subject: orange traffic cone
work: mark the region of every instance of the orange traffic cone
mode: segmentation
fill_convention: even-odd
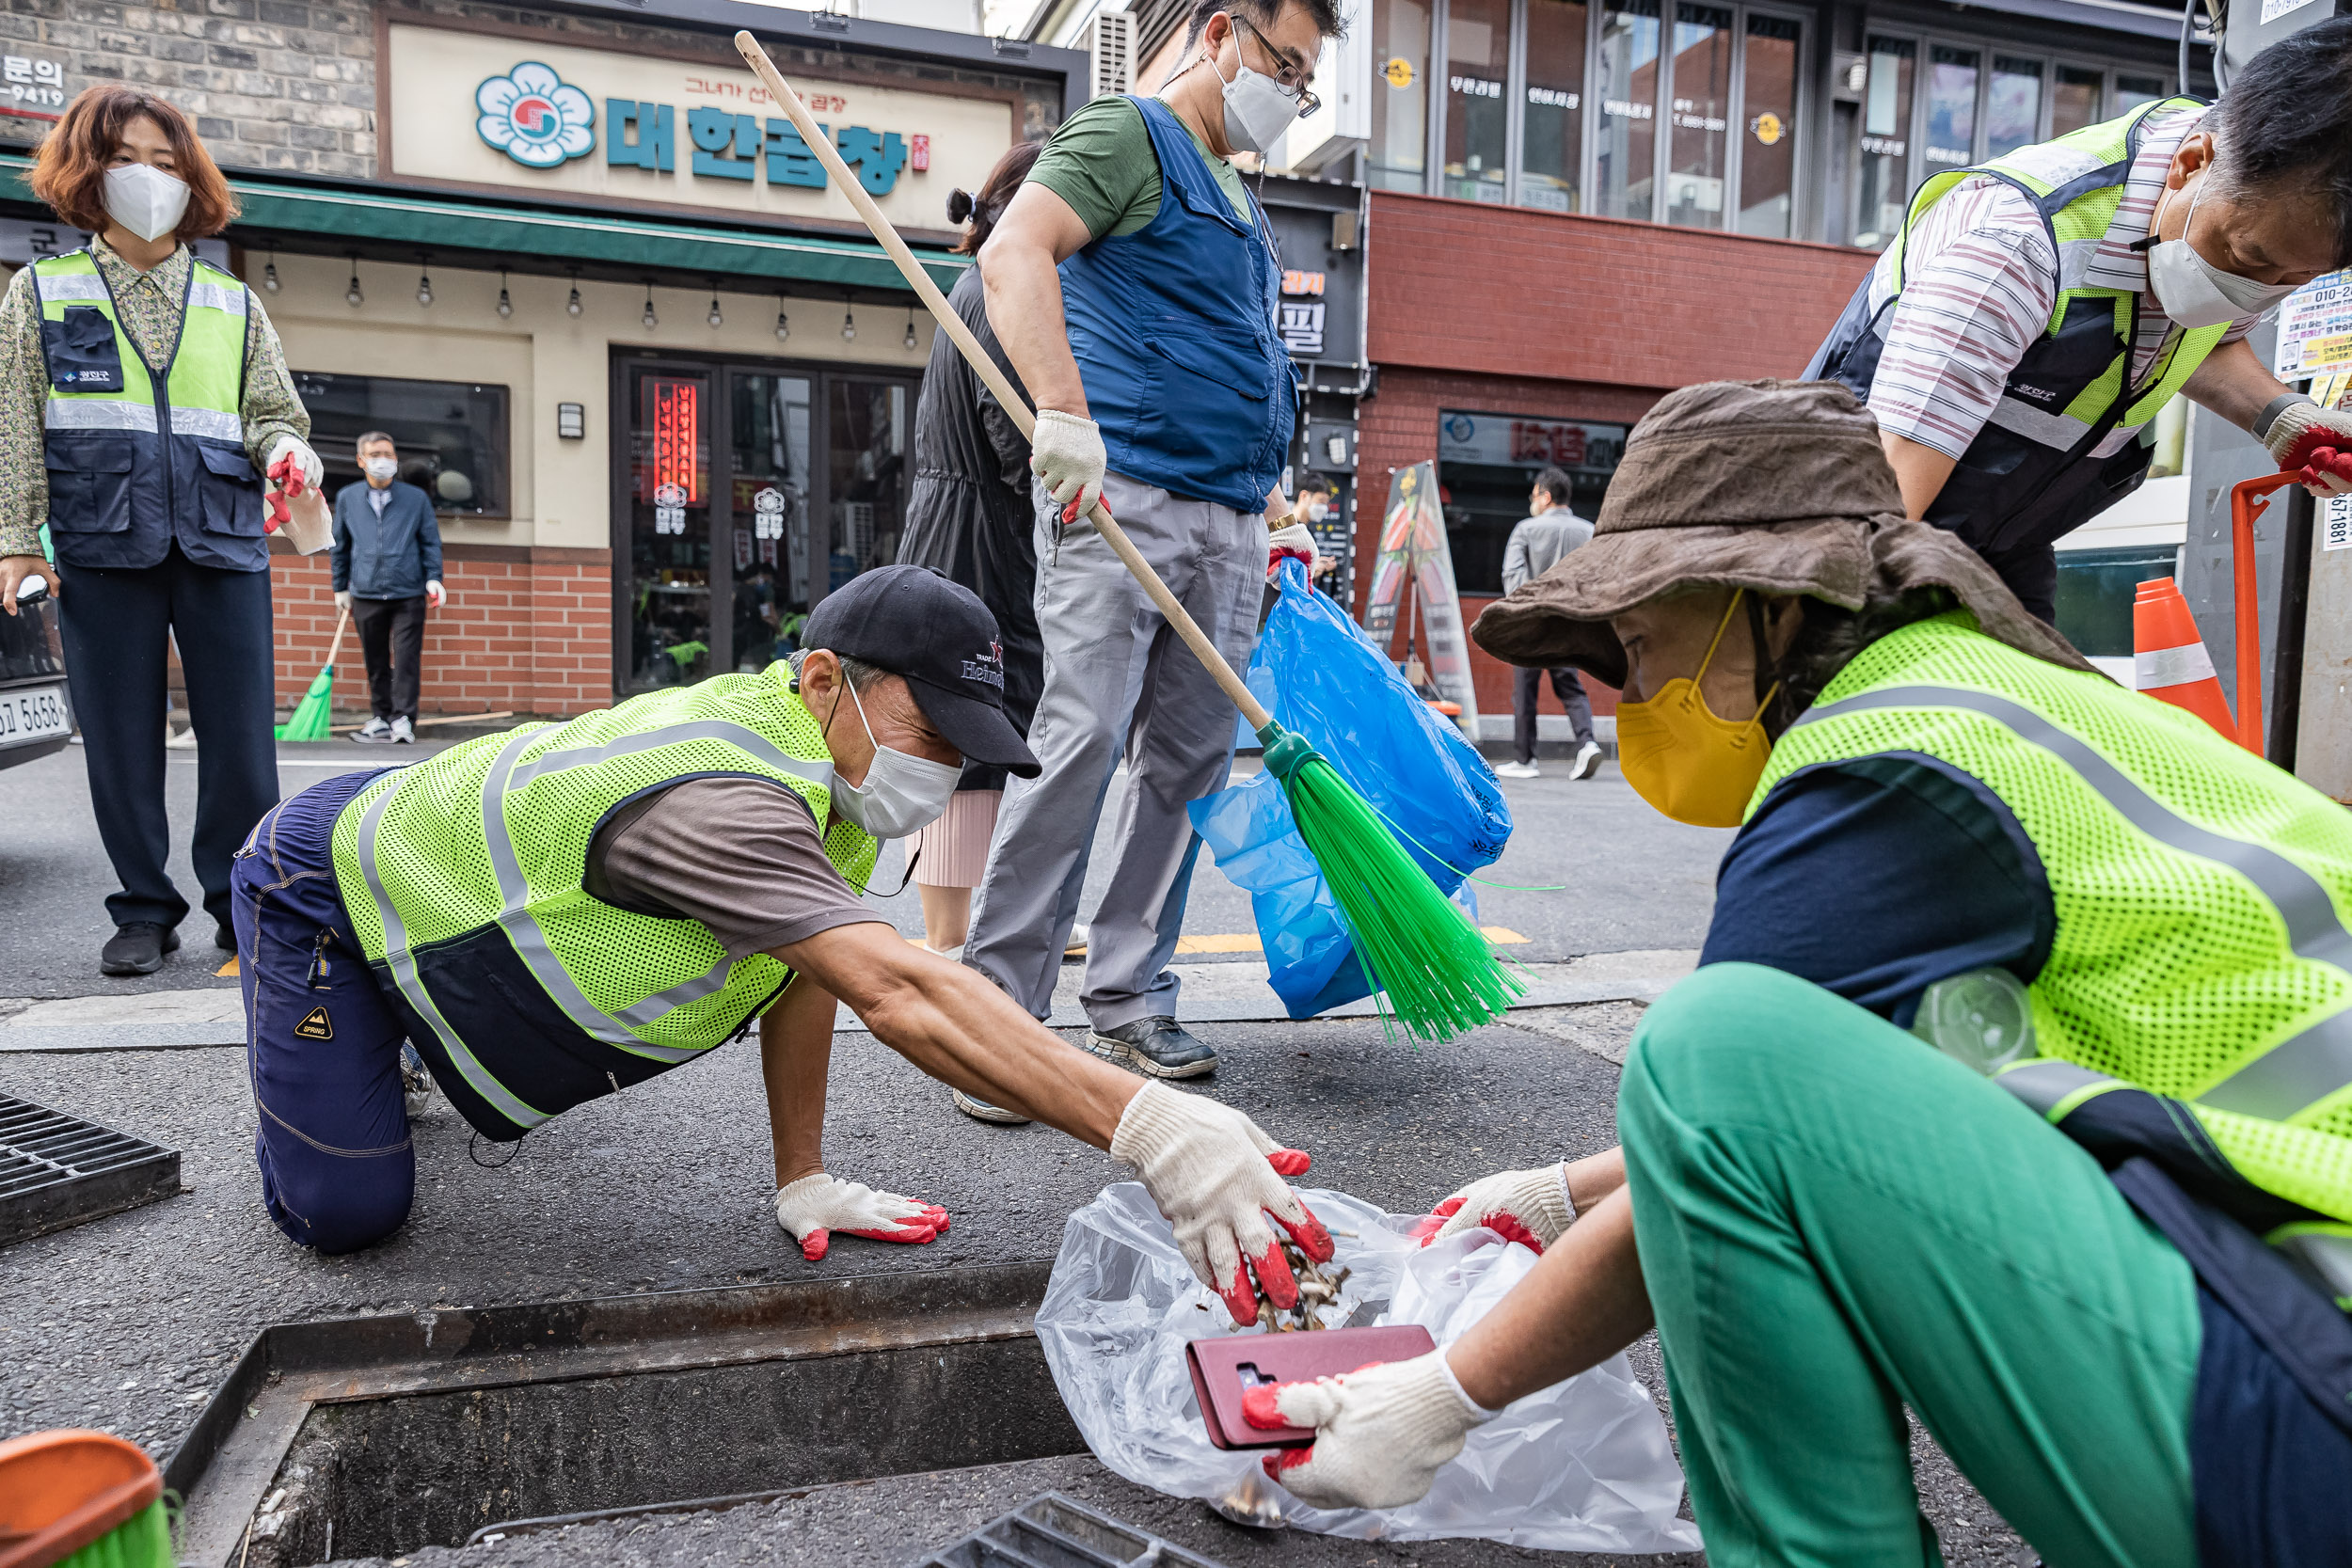
[[[2236,726],[2217,680],[2213,664],[2176,581],[2169,578],[2139,582],[2134,608],[2136,689],[2187,711],[2205,721],[2226,738],[2236,739]]]

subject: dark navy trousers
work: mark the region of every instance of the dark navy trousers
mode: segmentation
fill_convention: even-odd
[[[399,1068],[406,1027],[380,991],[338,893],[331,854],[332,831],[340,809],[382,769],[341,775],[309,787],[266,813],[237,854],[231,878],[232,906],[246,1017],[249,1076],[259,1121],[256,1150],[268,1213],[289,1238],[326,1253],[346,1253],[383,1239],[405,1221],[414,1192],[414,1162]]]

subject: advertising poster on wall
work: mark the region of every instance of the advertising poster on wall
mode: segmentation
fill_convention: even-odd
[[[1384,520],[1365,614],[1365,626],[1375,645],[1391,649],[1400,609],[1405,612],[1407,660],[1417,656],[1423,661],[1428,681],[1442,699],[1459,705],[1459,720],[1468,735],[1477,737],[1479,718],[1467,639],[1433,464],[1426,461],[1394,471],[1391,503]]]

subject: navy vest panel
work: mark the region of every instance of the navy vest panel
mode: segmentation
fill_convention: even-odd
[[[251,573],[268,569],[263,484],[242,442],[237,419],[223,411],[171,408],[168,368],[149,372],[154,390],[151,417],[135,404],[97,404],[123,411],[119,423],[44,430],[51,540],[58,562],[85,568],[143,568],[160,563],[175,540],[191,563]],[[129,346],[102,311],[91,308],[69,308],[61,320],[40,322],[46,372],[60,392],[124,385],[121,357]],[[191,266],[190,277],[242,290],[242,284],[226,273],[213,273],[199,261]]]
[[[1294,426],[1295,381],[1289,356],[1276,330],[1279,273],[1262,212],[1252,198],[1253,225],[1240,220],[1191,136],[1168,108],[1153,98],[1136,97],[1162,171],[1162,198],[1154,220],[1132,235],[1098,237],[1059,266],[1069,337],[1091,414],[1102,429],[1109,470],[1181,496],[1258,513],[1278,480]]]

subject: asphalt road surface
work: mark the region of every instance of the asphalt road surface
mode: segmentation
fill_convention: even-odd
[[[495,1171],[469,1163],[466,1130],[441,1102],[417,1125],[418,1196],[409,1224],[384,1244],[343,1258],[320,1258],[286,1243],[261,1211],[251,1156],[256,1120],[237,1048],[0,1052],[0,1090],[82,1115],[183,1150],[183,1196],[0,1249],[0,1436],[57,1426],[101,1426],[167,1455],[227,1368],[259,1327],[277,1322],[1051,1258],[1065,1216],[1118,1174],[1108,1157],[1040,1127],[986,1127],[952,1111],[946,1092],[862,1032],[836,1037],[826,1149],[831,1170],[945,1204],[956,1218],[946,1238],[919,1249],[839,1238],[823,1264],[805,1264],[766,1211],[772,1184],[755,1051],[741,1045],[551,1122]],[[1207,1088],[1315,1156],[1311,1180],[1396,1212],[1420,1211],[1467,1178],[1611,1145],[1616,1071],[1638,1006],[1529,1009],[1444,1046],[1411,1047],[1361,1020],[1201,1024],[1225,1061]],[[1257,1534],[1123,1481],[1082,1456],[918,1478],[714,1514],[653,1517],[405,1560],[429,1564],[902,1563],[1052,1486],[1232,1564],[1607,1562],[1467,1543],[1377,1544]],[[1519,828],[1492,881],[1568,885],[1566,892],[1481,892],[1482,920],[1527,938],[1512,953],[1541,963],[1597,954],[1689,955],[1702,938],[1724,835],[1664,823],[1610,768],[1580,784],[1556,776],[1507,786]],[[11,807],[0,843],[0,998],[58,998],[230,986],[199,942],[146,981],[106,981],[94,974],[107,877],[74,750],[7,774]],[[1926,1508],[1953,1563],[2025,1563],[2033,1558],[1924,1441],[1918,1463]],[[1203,860],[1186,933],[1249,934],[1248,901]],[[288,788],[377,754],[332,744],[284,748]],[[175,752],[170,782],[182,834],[193,802],[194,768]],[[918,928],[912,892],[883,905],[902,930]],[[1653,1343],[1634,1362],[1663,1402]]]

